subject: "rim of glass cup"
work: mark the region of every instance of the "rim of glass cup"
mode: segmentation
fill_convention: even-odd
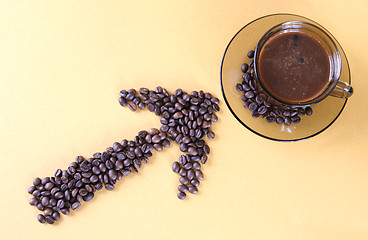
[[[333,120],[327,125],[319,131],[307,136],[299,138],[287,139],[283,139],[267,136],[261,133],[254,130],[243,122],[237,115],[232,108],[226,97],[226,96],[223,84],[223,79],[222,77],[224,60],[226,56],[227,52],[233,41],[242,30],[251,24],[264,18],[275,16],[286,16],[303,18],[316,24],[318,23],[306,17],[300,15],[287,13],[276,13],[274,14],[270,14],[262,16],[258,18],[254,19],[246,24],[236,32],[236,33],[231,39],[227,45],[221,60],[220,77],[220,84],[222,93],[226,104],[232,114],[237,120],[241,124],[247,129],[253,133],[259,136],[269,140],[280,142],[295,142],[305,140],[313,137],[323,132],[331,126],[338,118],[341,114],[345,107],[348,99],[345,99],[344,103],[339,112]],[[348,71],[348,75],[349,85],[351,82],[351,78],[350,67],[346,56],[343,49],[338,42],[328,30],[325,30],[325,32],[329,33],[334,39],[336,43],[340,46],[340,52],[342,52],[345,58],[347,64],[346,66]]]
[[[265,92],[274,99],[279,102],[286,105],[295,106],[310,106],[315,104],[321,101],[327,97],[333,91],[337,84],[339,80],[341,73],[341,56],[337,46],[335,43],[336,40],[332,39],[326,31],[319,27],[314,24],[302,21],[287,21],[276,25],[268,30],[261,38],[255,48],[254,65],[255,76]],[[277,97],[272,94],[263,83],[261,78],[259,74],[259,70],[257,62],[260,52],[267,42],[275,36],[287,32],[296,32],[300,29],[304,31],[313,38],[320,42],[325,48],[326,43],[319,38],[316,38],[316,36],[312,35],[310,30],[302,27],[304,25],[313,28],[321,33],[329,42],[327,45],[332,48],[325,50],[332,53],[332,60],[329,52],[330,69],[329,82],[320,93],[316,96],[312,98],[305,101],[299,102],[286,101],[286,100]]]

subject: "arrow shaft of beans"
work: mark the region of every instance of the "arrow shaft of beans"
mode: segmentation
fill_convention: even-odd
[[[44,212],[37,217],[39,222],[52,224],[60,219],[60,212],[66,215],[72,210],[77,210],[84,201],[89,201],[94,198],[95,192],[102,189],[113,190],[116,182],[133,173],[137,173],[142,166],[152,155],[152,150],[161,151],[173,142],[180,144],[180,149],[184,154],[180,156],[178,161],[174,162],[172,170],[180,175],[180,180],[178,199],[184,199],[187,191],[193,194],[198,192],[199,183],[203,178],[202,165],[206,163],[210,149],[204,140],[205,136],[212,140],[215,136],[214,132],[210,130],[212,123],[218,121],[215,112],[219,111],[219,100],[208,93],[194,91],[189,94],[179,89],[173,94],[169,94],[164,88],[158,87],[153,91],[143,87],[137,91],[133,89],[121,91],[119,101],[122,106],[126,106],[133,111],[146,108],[150,111],[161,117],[161,125],[160,130],[153,128],[147,131],[143,130],[132,140],[125,139],[120,142],[116,142],[101,153],[96,153],[87,159],[79,155],[69,166],[66,170],[57,169],[53,177],[35,178],[28,192],[34,196],[28,202]]]

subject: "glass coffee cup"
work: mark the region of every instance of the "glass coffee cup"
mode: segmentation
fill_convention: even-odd
[[[270,96],[277,101],[283,104],[294,106],[308,106],[320,102],[328,96],[347,98],[353,94],[353,88],[347,82],[339,81],[341,70],[341,60],[340,53],[333,39],[322,29],[310,23],[299,21],[290,21],[279,24],[267,31],[259,41],[255,49],[254,64],[255,76],[263,90]]]

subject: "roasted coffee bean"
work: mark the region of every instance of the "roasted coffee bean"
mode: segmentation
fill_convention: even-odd
[[[266,117],[266,121],[270,123],[272,123],[276,121],[276,118],[271,116],[267,116],[269,117]]]
[[[182,176],[186,176],[187,175],[187,171],[183,168],[182,167],[179,171],[179,174]]]
[[[105,188],[110,191],[114,189],[115,188],[114,185],[110,184],[105,184]]]
[[[73,203],[71,207],[73,211],[74,210],[77,210],[81,205],[81,203],[77,201],[78,202]]]
[[[198,154],[198,150],[197,149],[193,147],[189,147],[188,149],[188,153],[192,156],[194,156]]]
[[[37,179],[36,177],[33,181],[34,186],[39,186],[41,183],[41,179],[37,177]]]
[[[81,188],[79,191],[79,194],[83,197],[87,195],[88,193],[88,192],[85,188]]]
[[[113,169],[111,169],[108,171],[108,175],[110,179],[115,180],[116,180],[117,176],[117,172]]]
[[[305,108],[305,114],[309,116],[312,115],[313,111],[311,107],[310,108],[309,106]]]
[[[284,121],[285,120],[281,117],[279,115],[276,119],[276,121],[278,124],[282,124]]]
[[[132,111],[133,111],[133,112],[137,110],[137,105],[133,102],[129,102],[128,104],[128,108]]]
[[[189,192],[193,194],[199,193],[198,192],[198,191],[197,187],[193,186],[190,186],[188,189]]]
[[[253,112],[257,110],[258,107],[256,103],[253,102],[249,104],[249,110],[253,111]],[[257,114],[259,114],[258,111]]]
[[[195,175],[198,180],[203,180],[204,178],[203,172],[200,170],[199,170],[195,172]]]
[[[45,219],[48,224],[53,224],[55,221],[51,216],[47,216]]]
[[[189,169],[191,170],[188,170],[187,175],[186,175],[189,180],[191,180],[195,177],[195,173],[193,169]]]
[[[183,192],[179,192],[177,195],[178,198],[182,200],[186,198],[186,194]]]
[[[50,182],[50,177],[46,177],[41,180],[41,184],[44,185],[49,182]]]
[[[192,179],[190,182],[193,186],[198,187],[200,184],[200,182],[196,179]]]
[[[249,99],[253,98],[255,95],[253,91],[247,91],[244,95]]]
[[[174,162],[172,166],[172,168],[173,172],[174,172],[178,173],[180,169],[180,166],[179,162]]]
[[[59,211],[65,215],[68,215],[70,213],[69,209],[66,209],[64,208]]]
[[[184,186],[185,185],[189,183],[189,179],[185,177],[181,177],[179,178],[180,184],[181,182]]]
[[[254,56],[254,52],[255,54],[254,50],[250,50],[247,54],[248,58],[253,58]]]
[[[284,122],[285,126],[286,124],[287,126],[291,124],[291,122],[292,122],[290,117],[285,117]]]
[[[198,170],[202,169],[201,168],[201,166],[198,162],[194,162],[192,166],[193,166],[193,169]]]
[[[86,201],[90,201],[92,198],[93,200],[94,194],[95,193],[89,192],[87,195],[83,196],[83,200]]]
[[[63,208],[65,204],[64,200],[60,199],[60,201],[59,199],[56,206],[61,209]]]
[[[248,64],[244,63],[243,65],[242,63],[241,69],[243,73],[246,73],[248,70]]]
[[[179,191],[182,192],[186,192],[188,189],[189,188],[185,185],[179,185],[178,188]]]
[[[124,97],[120,97],[119,100],[119,104],[120,102],[121,106],[125,107],[127,104],[127,102],[125,98]]]
[[[44,211],[44,215],[47,216],[51,216],[53,212],[54,211],[50,208],[46,208]]]
[[[59,213],[55,211],[52,215],[52,218],[56,221],[58,221],[60,218],[60,214]]]
[[[38,204],[38,200],[36,198],[32,198],[29,200],[29,204],[35,206]]]
[[[39,214],[37,217],[38,221],[41,223],[45,223],[46,220],[44,215],[43,214]]]
[[[243,92],[243,88],[242,85],[238,83],[237,85],[236,83],[236,90],[241,92],[242,90]]]
[[[298,123],[302,120],[301,119],[299,116],[293,116],[291,119],[293,123],[297,124]]]
[[[38,189],[34,186],[32,186],[28,188],[28,193],[31,194],[36,190]]]
[[[45,207],[40,203],[38,203],[37,206],[38,210],[43,211],[45,210]]]

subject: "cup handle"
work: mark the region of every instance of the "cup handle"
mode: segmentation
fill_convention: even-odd
[[[353,89],[351,85],[350,86],[347,82],[339,81],[338,82],[335,88],[330,94],[332,96],[342,98],[346,98],[350,97],[353,93]]]

